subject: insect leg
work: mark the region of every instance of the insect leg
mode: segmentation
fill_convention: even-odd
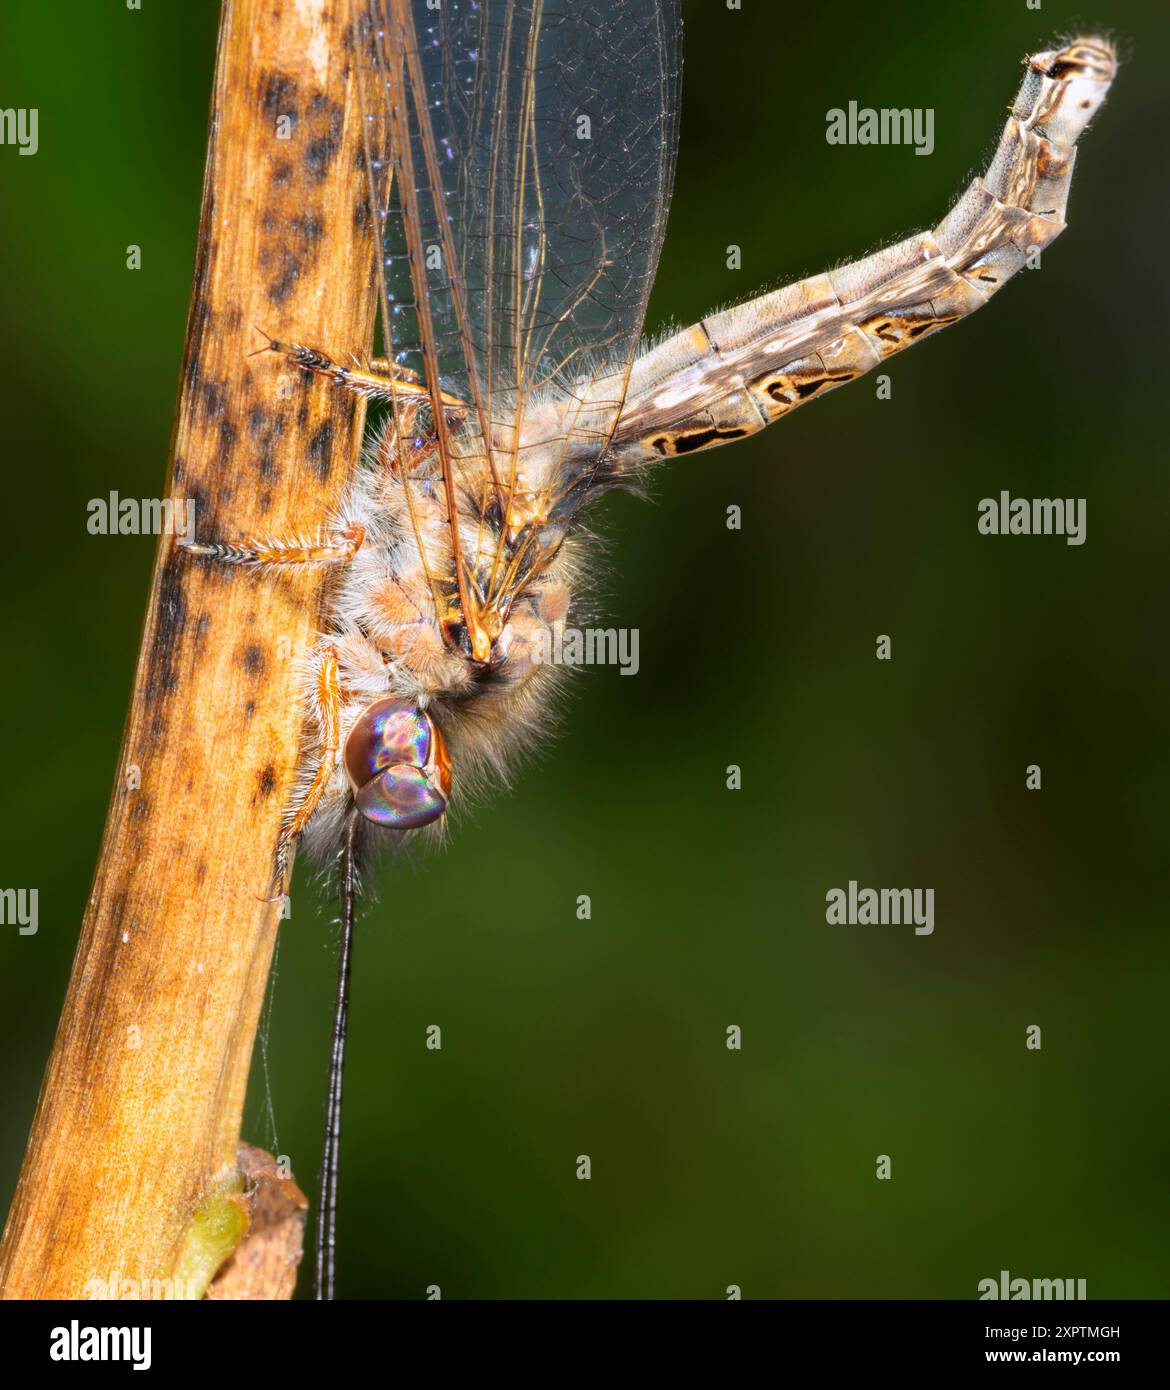
[[[246,539],[240,543],[220,543],[200,544],[185,540],[178,541],[178,546],[194,556],[250,567],[278,569],[301,565],[321,565],[348,561],[358,552],[365,538],[365,528],[357,522],[324,532],[315,537],[300,537],[280,539]]]
[[[320,755],[311,780],[301,789],[286,813],[275,851],[273,878],[273,888],[278,897],[284,890],[292,847],[314,813],[333,773],[340,742],[341,690],[336,649],[329,645],[314,655],[311,673],[311,705],[316,735],[320,745]]]
[[[272,351],[286,357],[303,370],[323,377],[330,381],[364,397],[398,403],[430,401],[430,393],[414,370],[385,358],[353,359],[351,366],[339,362],[319,349],[300,344],[286,343],[269,338],[267,347],[260,351]],[[453,412],[461,415],[467,412],[467,404],[443,392],[441,399]]]
[[[408,394],[426,395],[425,388],[420,387],[417,373],[403,366],[384,359],[374,359],[347,367],[320,350],[300,344],[286,343],[270,338],[265,349],[286,357],[304,371],[319,375],[362,396],[390,401],[401,398],[404,387]]]
[[[415,371],[384,358],[355,359],[352,366],[343,365],[318,349],[298,344],[288,344],[269,338],[266,351],[273,351],[288,358],[304,371],[322,376],[331,382],[368,399],[382,400],[393,404],[400,419],[401,433],[412,432],[415,413],[423,406],[430,410],[432,396]],[[451,426],[456,427],[469,413],[468,405],[456,397],[440,392],[439,397]]]

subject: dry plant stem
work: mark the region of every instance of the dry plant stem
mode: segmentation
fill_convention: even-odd
[[[232,1187],[246,1083],[280,908],[262,902],[298,750],[300,722],[294,661],[312,640],[323,580],[321,570],[271,580],[190,558],[165,536],[160,543],[118,776],[70,982],[0,1254],[0,1282],[7,1298],[85,1297],[95,1281],[118,1280],[111,1294],[175,1274],[202,1203]],[[229,540],[317,528],[339,495],[361,446],[362,407],[271,353],[248,357],[261,343],[253,324],[282,339],[362,351],[371,343],[374,316],[373,229],[366,214],[360,123],[346,0],[225,0],[221,21],[198,254],[167,493],[194,501],[196,538]]]

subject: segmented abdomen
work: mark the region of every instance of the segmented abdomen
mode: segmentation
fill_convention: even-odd
[[[1061,233],[1075,156],[1074,144],[1105,98],[1117,66],[1111,45],[1100,39],[1079,39],[1061,50],[1034,55],[992,161],[936,227],[830,273],[815,276],[710,317],[664,342],[637,360],[613,448],[614,472],[631,471],[657,459],[682,455],[746,437],[812,399],[863,374],[884,359],[981,307],[1002,284]]]

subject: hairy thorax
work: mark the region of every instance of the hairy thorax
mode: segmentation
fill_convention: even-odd
[[[461,799],[487,777],[504,778],[517,755],[535,747],[546,721],[558,670],[550,662],[567,620],[583,544],[578,534],[566,539],[561,528],[539,510],[558,460],[540,447],[512,451],[518,462],[507,481],[516,506],[501,508],[494,498],[455,483],[458,546],[453,540],[446,486],[434,457],[421,447],[408,470],[401,466],[402,451],[387,449],[385,435],[376,438],[342,504],[338,526],[364,528],[362,545],[335,583],[321,645],[336,653],[341,699],[339,739],[342,749],[371,706],[391,696],[417,706],[434,721],[455,768],[456,796]],[[466,588],[485,615],[491,639],[486,661],[475,657],[455,575],[456,549],[466,572]],[[307,838],[310,854],[318,841],[326,844],[349,791],[340,763]],[[305,778],[319,750],[306,748]]]

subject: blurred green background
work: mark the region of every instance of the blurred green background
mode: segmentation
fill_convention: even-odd
[[[1166,572],[1167,9],[1162,0],[1102,0],[1089,14],[1054,3],[789,6],[688,2],[684,112],[677,188],[649,329],[821,269],[936,221],[992,147],[1018,79],[1017,59],[1080,22],[1108,27],[1127,57],[1112,99],[1083,146],[1064,239],[972,321],[889,364],[893,399],[877,401],[872,376],[752,440],[663,470],[651,506],[623,497],[605,503],[611,621],[641,630],[641,674],[584,673],[559,739],[437,857],[386,877],[357,942],[339,1238],[341,1296],[418,1297],[433,1283],[448,1297],[722,1297],[733,1282],[749,1297],[971,1297],[988,1274],[1086,1278],[1090,1298],[1170,1294],[1167,1247]],[[193,261],[217,16],[214,3],[7,4],[0,19],[0,106],[40,108],[40,153],[0,148],[4,456],[2,729],[7,730],[0,885],[40,887],[40,933],[0,930],[0,1201],[11,1194],[72,955],[114,775],[154,542],[89,536],[85,504],[94,495],[157,496],[162,488]],[[258,1056],[244,1137],[288,1155],[307,1191],[316,1183],[334,966],[332,907],[300,876],[280,944],[265,1075]],[[1088,498],[1088,543],[979,537],[977,501],[1006,487],[1015,495]],[[824,893],[849,881],[936,889],[936,931],[825,925]],[[936,109],[936,151],[826,145],[825,111],[848,102]],[[876,634],[893,635],[893,661],[874,660]],[[1043,791],[1024,791],[1028,763],[1042,765]],[[143,246],[143,270],[123,269],[128,243]],[[723,789],[730,762],[743,765],[743,790]],[[1024,1049],[1027,1025],[1042,1025],[1043,1051]],[[893,1157],[892,1181],[875,1180],[876,1155]],[[423,1047],[430,1023],[443,1026],[443,1051]],[[744,508],[741,533],[724,527],[730,503]],[[592,1155],[592,1181],[575,1180],[580,1153]],[[730,243],[743,247],[743,270],[725,269]],[[743,1051],[725,1048],[728,1025],[743,1028]]]

